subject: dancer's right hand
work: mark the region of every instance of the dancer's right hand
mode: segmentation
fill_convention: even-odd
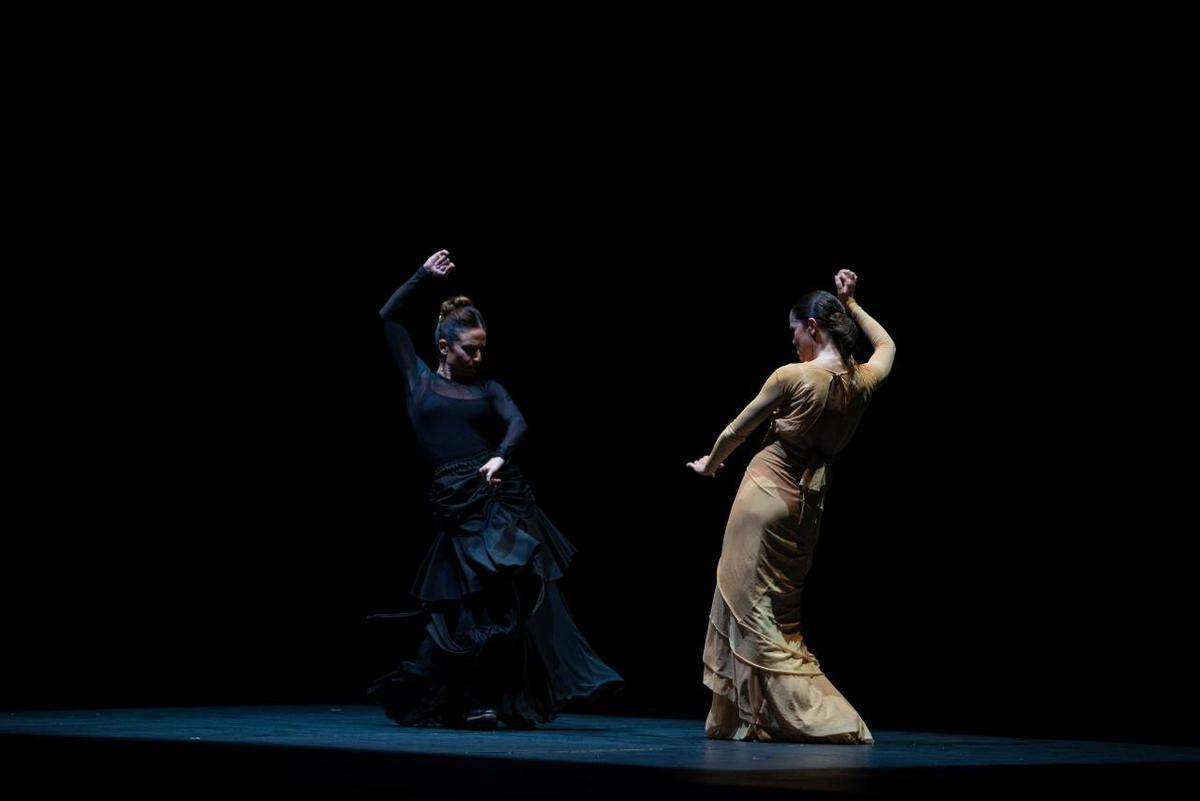
[[[717,470],[721,469],[724,465],[723,463],[719,464],[710,472],[707,467],[710,455],[706,455],[693,462],[688,462],[686,466],[698,474],[710,477],[714,477]]]
[[[424,263],[423,268],[428,272],[434,275],[442,277],[446,276],[455,266],[449,259],[448,255],[448,251],[443,249],[435,253]]]

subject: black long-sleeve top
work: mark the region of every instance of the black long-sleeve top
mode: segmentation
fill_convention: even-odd
[[[417,354],[408,330],[400,319],[405,301],[432,275],[422,266],[408,281],[395,291],[379,312],[385,323],[385,334],[394,358],[403,373],[406,389],[407,410],[421,448],[426,458],[435,466],[488,450],[507,460],[526,432],[527,426],[521,413],[501,383],[489,379],[472,383],[451,381],[434,372]]]

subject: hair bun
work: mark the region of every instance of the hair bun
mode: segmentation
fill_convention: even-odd
[[[439,319],[443,319],[451,314],[458,309],[465,307],[472,306],[473,304],[470,298],[465,296],[457,296],[443,302],[439,314]]]

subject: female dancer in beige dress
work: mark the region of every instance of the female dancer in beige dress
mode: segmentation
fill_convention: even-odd
[[[836,690],[806,646],[800,630],[800,597],[817,540],[832,458],[846,446],[876,388],[890,372],[896,349],[891,337],[855,300],[856,274],[842,269],[834,279],[838,296],[822,291],[809,293],[792,308],[789,325],[800,362],[784,365],[770,375],[759,394],[721,434],[709,455],[687,465],[700,475],[713,476],[731,452],[768,417],[773,418],[764,445],[748,464],[727,521],[704,652],[704,682],[714,694],[705,729],[711,738],[766,741],[787,740],[870,744],[871,732],[848,701]],[[875,348],[867,364],[857,365],[851,353],[860,327]]]

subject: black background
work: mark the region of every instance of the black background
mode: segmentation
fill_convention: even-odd
[[[93,140],[61,132],[46,143],[58,155],[21,216],[34,243],[8,293],[11,353],[4,707],[19,708],[209,703],[362,701],[366,682],[410,650],[420,633],[401,624],[364,624],[366,613],[408,607],[407,589],[430,537],[421,465],[376,309],[435,249],[448,248],[458,268],[439,290],[471,295],[489,319],[489,373],[507,386],[532,429],[517,457],[544,510],[581,550],[562,589],[583,631],[630,684],[600,711],[701,718],[708,707],[699,661],[725,518],[756,434],[715,481],[695,477],[683,464],[702,455],[774,368],[793,359],[786,322],[790,303],[849,265],[860,274],[859,300],[897,340],[896,367],[837,466],[805,599],[806,637],[828,674],[873,727],[1194,742],[1192,531],[1186,511],[1186,371],[1175,357],[1188,340],[1169,330],[1179,287],[1156,279],[1162,255],[1129,227],[1141,212],[1108,205],[1118,171],[1086,168],[1068,142],[1009,119],[987,130],[983,112],[935,131],[889,106],[842,130],[832,119],[774,107],[638,101],[617,117],[583,103],[553,116],[517,108],[518,123],[406,97],[399,112],[324,88],[318,104],[290,95],[279,112],[267,85],[197,111],[167,103],[162,115],[91,114]]]

